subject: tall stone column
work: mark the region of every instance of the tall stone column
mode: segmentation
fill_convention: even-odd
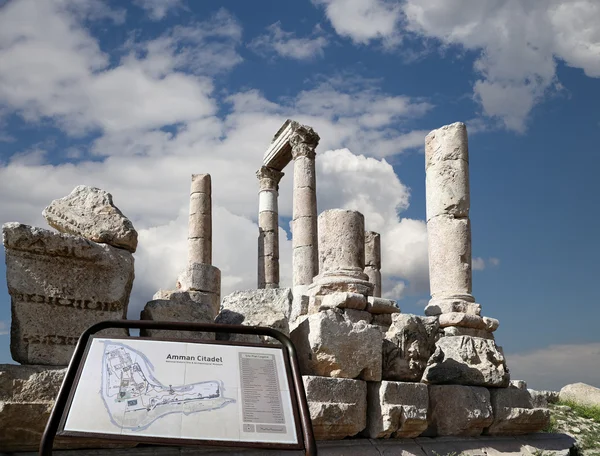
[[[365,267],[364,271],[367,275],[369,279],[368,280],[374,285],[373,294],[374,297],[381,297],[381,249],[380,234],[372,231],[367,231],[365,234]]]
[[[258,222],[259,228],[258,251],[258,288],[279,288],[279,268],[278,207],[278,185],[284,173],[268,167],[263,166],[256,174],[260,182],[259,199],[259,211]]]
[[[188,232],[188,263],[191,264],[195,263],[212,264],[212,222],[211,181],[211,176],[208,174],[193,174],[192,179],[190,195],[190,202]]]
[[[305,126],[299,126],[293,133],[289,139],[294,166],[293,213],[292,227],[293,235],[293,287],[311,285],[314,276],[318,274],[317,208],[316,197],[316,179],[315,164],[316,150],[320,137],[312,128]]]
[[[466,126],[462,123],[455,123],[433,131],[426,137],[425,144],[426,166],[426,195],[429,265],[431,297],[430,306],[438,301],[453,301],[475,302],[472,293],[471,234],[469,215],[470,198],[469,185],[468,144]]]

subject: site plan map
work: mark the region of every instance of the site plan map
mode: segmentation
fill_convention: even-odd
[[[289,387],[282,351],[278,348],[164,341],[144,339],[111,339],[98,337],[92,339],[64,426],[66,432],[135,436],[142,442],[147,436],[177,439],[297,444],[298,440]]]

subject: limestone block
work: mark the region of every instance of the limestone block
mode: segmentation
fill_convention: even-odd
[[[265,231],[278,227],[278,213],[270,211],[261,211],[258,216],[258,223],[261,228]]]
[[[291,308],[289,317],[289,321],[292,322],[302,315],[306,315],[308,312],[310,297],[304,294],[304,290],[293,290],[293,296]]]
[[[271,256],[278,259],[279,257],[279,233],[274,231],[264,231],[260,230],[259,234],[258,253],[259,257],[264,256]]]
[[[389,314],[400,313],[400,309],[395,301],[378,297],[368,296],[367,301],[367,305],[366,310],[373,314]]]
[[[6,251],[7,284],[11,300],[12,315],[11,328],[11,353],[14,360],[23,364],[67,365],[81,333],[90,326],[100,321],[125,318],[134,275],[134,258],[128,251],[103,244],[99,244],[80,237],[58,233],[17,223],[8,223],[3,226],[3,238]],[[126,335],[124,330],[114,329],[102,334]]]
[[[440,327],[444,328],[450,326],[454,326],[470,328],[477,329],[488,329],[488,326],[481,316],[475,315],[458,312],[452,312],[450,313],[444,313],[439,316],[439,323]]]
[[[382,277],[380,271],[371,266],[365,266],[364,272],[367,276],[367,280],[374,285],[373,292],[373,296],[377,297],[381,297],[381,283]]]
[[[192,264],[206,262],[211,261],[212,255],[212,243],[211,239],[207,238],[188,238],[188,263]]]
[[[376,232],[372,231],[365,231],[365,266],[371,266],[377,270],[381,269],[381,243],[380,234]]]
[[[548,405],[552,403],[557,403],[559,399],[559,392],[553,391],[542,390],[538,391],[539,390],[527,389],[531,397],[532,403],[532,408],[548,408]]]
[[[392,315],[394,314],[374,314],[368,313],[372,316],[373,320],[373,324],[375,324],[381,327],[388,327],[387,331],[388,330],[392,323]]]
[[[517,388],[523,390],[527,390],[527,385],[526,381],[522,380],[510,380],[509,384],[509,388]]]
[[[433,165],[442,161],[453,160],[460,160],[469,161],[468,154],[468,142],[466,126],[465,123],[457,122],[432,131],[425,137],[425,149],[426,169]]]
[[[469,163],[463,160],[445,160],[431,165],[427,168],[426,175],[426,219],[429,220],[435,217],[443,214],[458,217],[468,217],[470,204],[469,175]]]
[[[294,163],[293,176],[293,180],[294,188],[302,188],[307,187],[312,189],[316,189],[316,174],[315,170],[314,159],[312,161],[312,164],[310,163],[311,159],[304,157],[298,157]]]
[[[526,390],[511,386],[507,388],[490,388],[490,393],[491,403],[494,416],[493,422],[486,431],[487,434],[494,435],[514,435],[534,433],[542,430],[549,424],[550,414],[549,410],[541,408],[533,408],[533,402],[530,393]]]
[[[167,299],[158,299],[148,302],[142,311],[140,317],[141,320],[195,323],[213,323],[219,309],[220,304],[216,295],[211,293],[194,292],[186,291],[172,291]],[[214,333],[187,331],[159,330],[147,330],[141,329],[140,336],[163,338],[186,339],[215,340]]]
[[[37,451],[45,427],[67,369],[43,366],[32,366],[0,364],[0,452],[5,453],[21,451]],[[96,448],[122,446],[136,446],[127,444],[116,445],[96,440],[84,439],[63,438],[57,437],[54,443],[54,449],[80,448],[91,447]]]
[[[365,296],[358,293],[338,292],[323,296],[320,300],[320,310],[336,308],[341,308],[363,310],[367,307],[367,300]]]
[[[367,404],[367,386],[366,382],[358,380],[312,376],[304,375],[303,380],[309,407],[314,432],[316,440],[335,440],[355,435],[362,431],[366,427]]]
[[[430,316],[436,316],[445,313],[460,312],[468,314],[477,315],[481,315],[481,305],[477,303],[467,301],[463,299],[432,299],[425,308],[425,315]]]
[[[383,345],[383,379],[401,381],[419,381],[425,369],[427,362],[434,350],[437,335],[439,326],[435,317],[424,317],[408,314],[393,314],[391,325],[384,336]]]
[[[189,215],[211,215],[212,201],[211,195],[207,193],[192,193],[190,196],[190,200]]]
[[[191,187],[190,194],[198,193],[211,194],[211,178],[210,174],[192,174],[191,181]]]
[[[470,294],[472,290],[471,251],[471,232],[469,218],[456,219],[445,215],[441,215],[427,221],[430,282],[431,294],[433,298],[444,297],[459,294]]]
[[[494,340],[494,335],[490,331],[484,330],[469,328],[453,326],[449,326],[442,329],[444,336],[465,336],[478,337],[486,339]]]
[[[364,225],[364,217],[360,212],[340,209],[331,209],[321,213],[318,218],[319,271],[321,274],[342,269],[347,270],[357,270],[362,273],[365,266]]]
[[[293,255],[293,270],[294,286],[299,285],[307,285],[311,283],[315,274],[318,270],[318,257],[315,246],[302,246],[293,248],[292,257]]]
[[[373,315],[365,311],[358,310],[352,309],[347,309],[347,308],[343,310],[344,314],[347,318],[347,319],[353,323],[358,323],[359,321],[363,321],[369,324],[373,323]]]
[[[295,187],[293,194],[293,210],[294,220],[304,217],[313,217],[317,205],[316,200],[316,193],[314,188],[306,187]]]
[[[179,289],[186,291],[198,291],[212,293],[220,296],[221,286],[221,271],[216,267],[209,264],[199,263],[192,263],[185,268],[178,278],[176,286]]]
[[[294,219],[292,223],[292,241],[293,247],[311,246],[316,244],[317,240],[317,225],[315,217],[299,217],[301,218]]]
[[[430,426],[427,433],[432,435],[445,436],[479,436],[483,430],[493,423],[493,413],[490,400],[490,394],[487,388],[458,385],[430,385],[429,389],[429,413]]]
[[[196,215],[189,216],[188,225],[188,238],[199,238],[212,239],[212,218],[210,214],[202,215]]]
[[[301,372],[305,375],[316,375],[339,378],[358,378],[369,381],[381,381],[382,343],[382,333],[378,328],[363,321],[353,323],[341,310],[333,309],[310,315],[291,332],[291,338],[296,347]]]
[[[561,401],[572,401],[583,405],[600,407],[600,389],[582,382],[565,385],[559,392],[559,397]]]
[[[483,317],[483,320],[486,325],[486,330],[492,332],[496,330],[499,326],[499,320],[493,318],[487,317]]]
[[[263,326],[273,328],[289,336],[289,319],[291,311],[293,296],[290,288],[278,288],[276,289],[258,289],[242,291],[237,291],[226,296],[222,299],[221,311],[215,320],[216,323],[231,324],[238,324],[250,326]],[[273,341],[272,339],[251,335],[232,335],[228,337],[217,334],[217,339],[252,342]]]
[[[135,252],[137,245],[137,233],[131,222],[113,203],[111,194],[98,188],[81,185],[76,187],[68,196],[53,201],[46,207],[42,213],[49,225],[63,233],[80,236],[95,242],[108,244],[115,247],[125,249],[131,252]]]
[[[415,438],[428,428],[427,417],[429,399],[426,385],[419,383],[383,381],[381,382],[369,382],[367,388],[367,427],[364,433],[370,438]]]
[[[422,379],[423,383],[436,384],[453,384],[477,386],[504,387],[508,386],[510,378],[509,373],[504,356],[493,340],[467,336],[456,336],[454,337],[442,337],[436,343],[435,351],[428,361]]]
[[[312,296],[324,296],[328,294],[339,292],[345,292],[356,293],[364,295],[372,295],[375,286],[367,280],[367,276],[362,271],[354,270],[339,271],[339,274],[331,273],[320,274],[315,277],[312,284],[307,288],[307,293]]]

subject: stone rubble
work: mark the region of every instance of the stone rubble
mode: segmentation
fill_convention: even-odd
[[[79,185],[67,196],[53,201],[46,207],[42,213],[49,225],[60,232],[82,237],[98,243],[103,243],[132,252],[136,251],[138,240],[138,235],[131,222],[113,203],[111,194],[98,188]]]
[[[492,388],[489,390],[494,418],[493,422],[485,432],[490,435],[518,435],[538,432],[544,429],[548,426],[550,418],[550,411],[544,408],[534,408],[532,397],[526,388],[519,388],[512,385],[507,388]]]

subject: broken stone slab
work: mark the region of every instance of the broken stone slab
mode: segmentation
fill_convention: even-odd
[[[364,381],[341,378],[334,378],[304,375],[303,380],[314,432],[316,440],[335,440],[356,435],[366,427],[367,405],[367,385]]]
[[[488,427],[492,424],[494,418],[488,388],[459,385],[429,385],[429,415],[430,425],[426,432],[426,436],[478,436]]]
[[[467,336],[457,336],[453,337],[442,337],[435,344],[435,351],[429,359],[421,381],[430,384],[452,384],[476,386],[505,387],[509,385],[510,377],[505,358],[501,350],[493,340]]]
[[[221,287],[221,271],[213,265],[201,263],[192,263],[185,268],[179,276],[176,284],[176,288],[186,291],[197,291],[213,293],[220,297]]]
[[[178,302],[186,302],[195,303],[196,305],[207,309],[212,315],[213,320],[218,315],[221,305],[216,295],[212,293],[201,292],[197,291],[167,290],[163,290],[161,289],[154,294],[152,300],[172,300]]]
[[[361,294],[366,296],[373,294],[374,285],[368,281],[368,278],[365,274],[365,279],[351,277],[349,275],[354,273],[354,271],[348,271],[348,274],[341,274],[334,273],[320,274],[314,278],[314,282],[307,287],[307,294],[310,296],[323,296],[337,292],[348,292]]]
[[[44,366],[32,366],[0,364],[0,452],[34,451],[38,449],[45,427],[66,372],[66,368],[60,368]],[[105,441],[56,437],[54,444],[54,449],[132,447],[137,444],[112,444]]]
[[[561,389],[559,393],[559,397],[561,401],[571,401],[583,405],[600,407],[600,389],[584,383],[579,382],[579,383],[568,384]]]
[[[68,364],[78,339],[85,329],[100,321],[125,319],[129,297],[134,277],[134,259],[130,252],[104,244],[99,244],[80,237],[55,232],[18,223],[8,223],[3,226],[3,239],[6,252],[7,283],[11,301],[12,316],[11,325],[11,353],[14,360],[23,364],[35,364],[64,366]],[[127,335],[124,329],[110,329],[100,333],[106,335]]]
[[[443,332],[444,336],[465,336],[478,337],[486,339],[494,340],[494,335],[490,331],[484,330],[454,326],[450,326],[443,328]]]
[[[52,201],[49,206],[45,208],[42,214],[46,219],[49,225],[61,232],[83,237],[98,243],[103,243],[132,252],[136,251],[138,239],[138,235],[131,222],[113,203],[111,194],[98,188],[81,185],[76,187],[68,196]]]
[[[369,382],[367,386],[367,427],[364,434],[370,438],[410,438],[417,437],[428,427],[427,414],[429,400],[428,396],[427,385],[419,383],[384,381],[380,382]]]
[[[301,372],[305,375],[315,375],[339,378],[358,378],[369,381],[381,381],[382,343],[382,334],[380,329],[363,321],[353,322],[340,310],[332,309],[310,315],[292,331],[290,336],[296,348]]]
[[[346,318],[353,323],[358,323],[359,321],[363,321],[369,324],[371,324],[373,320],[373,315],[367,312],[353,309],[344,309],[343,311]]]
[[[440,327],[444,328],[450,326],[463,327],[482,330],[488,329],[488,325],[481,316],[459,312],[452,312],[450,313],[444,313],[439,316],[439,323]]]
[[[400,313],[400,309],[395,301],[383,298],[371,296],[367,296],[367,305],[365,310],[373,314],[389,314]]]
[[[481,311],[481,305],[477,303],[467,301],[463,299],[456,298],[456,299],[451,298],[447,299],[432,299],[425,308],[425,316],[436,316],[445,313],[460,312],[475,315],[480,315]]]
[[[532,399],[532,404],[534,408],[548,408],[548,404],[556,404],[559,400],[559,392],[555,391],[542,390],[538,390],[528,389],[529,392]]]
[[[364,310],[367,305],[367,299],[363,294],[344,292],[337,292],[320,297],[319,302],[320,300],[319,310],[323,310],[337,308]]]
[[[392,323],[392,315],[394,314],[370,314],[368,315],[372,315],[372,319],[373,323],[381,327],[386,327],[386,333]]]
[[[516,435],[533,433],[541,431],[548,426],[550,419],[550,411],[543,408],[533,408],[533,402],[530,393],[525,389],[512,386],[506,388],[489,388],[494,419],[490,427],[486,429],[486,433],[490,435]]]
[[[391,324],[388,330],[384,335],[383,346],[383,370],[382,375],[384,380],[407,381],[419,381],[423,375],[427,362],[434,350],[439,327],[436,317],[423,317],[410,314],[392,314],[391,319]],[[375,318],[381,316],[376,314]]]
[[[288,322],[292,306],[293,297],[291,288],[280,288],[276,289],[258,289],[242,291],[237,291],[226,296],[222,300],[221,310],[214,323],[231,324],[237,324],[251,326],[265,326],[278,330],[286,335],[290,334]],[[252,335],[228,334],[217,334],[217,340],[230,340],[240,342],[249,342],[258,343],[264,341],[274,341],[270,338]]]
[[[218,311],[219,304],[216,300],[216,295],[209,293],[182,291],[171,291],[166,298],[149,301],[141,312],[140,319],[145,320],[193,323],[213,323]],[[211,332],[145,329],[140,329],[140,336],[145,337],[167,338],[171,339],[214,340],[216,335]]]

